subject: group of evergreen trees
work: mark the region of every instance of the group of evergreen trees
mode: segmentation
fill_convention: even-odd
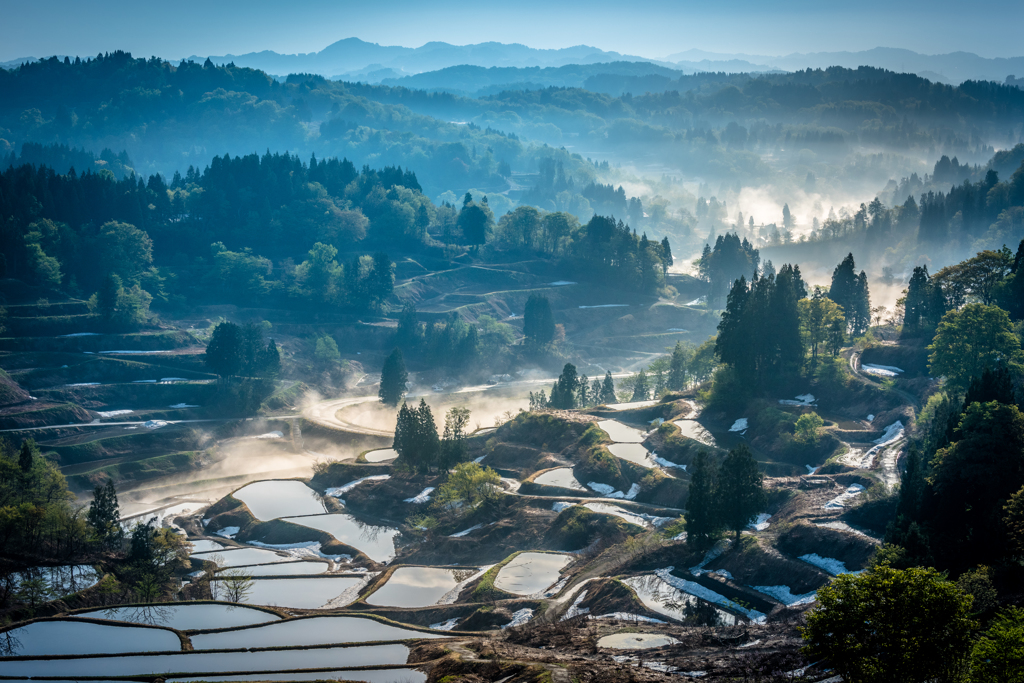
[[[277,376],[281,364],[280,355],[274,340],[270,339],[265,345],[263,341],[264,331],[262,325],[251,323],[242,326],[229,322],[222,322],[215,327],[206,348],[205,363],[214,372],[224,378],[240,376],[245,377],[273,378]]]
[[[871,325],[871,310],[868,281],[865,270],[856,275],[853,254],[849,253],[835,269],[833,273],[828,298],[842,308],[847,325],[847,332],[855,337],[863,335]]]
[[[717,237],[713,248],[706,243],[698,264],[698,276],[708,284],[708,306],[713,309],[720,308],[722,300],[736,281],[741,278],[750,279],[759,271],[760,258],[759,251],[745,238],[741,241],[736,233],[728,233]]]
[[[422,398],[417,408],[403,403],[398,413],[393,447],[399,454],[399,465],[410,470],[426,473],[434,469],[446,471],[465,458],[466,447],[465,442],[470,415],[469,409],[456,407],[449,410],[446,416],[443,438],[439,437],[436,425],[430,408]]]
[[[684,517],[686,522],[687,542],[693,549],[704,550],[713,544],[722,530],[734,531],[738,544],[741,531],[763,510],[767,503],[763,482],[763,477],[751,452],[744,443],[729,452],[719,466],[706,451],[700,451],[694,459],[690,472],[691,477]]]
[[[591,407],[616,402],[614,382],[609,371],[602,381],[595,378],[592,383],[586,375],[578,375],[576,366],[570,363],[566,363],[559,377],[553,385],[549,397],[542,391],[536,394],[531,391],[529,397],[531,410],[550,408],[566,410]]]

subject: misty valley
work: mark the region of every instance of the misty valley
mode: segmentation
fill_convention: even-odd
[[[116,50],[0,63],[0,679],[155,683],[334,680],[379,683],[615,683],[682,680],[827,683],[1024,681],[1024,80],[998,70],[1021,61],[878,50],[767,57],[681,53],[658,60],[582,47],[551,50],[495,43],[398,48],[348,39],[308,54],[255,53],[169,60]]]

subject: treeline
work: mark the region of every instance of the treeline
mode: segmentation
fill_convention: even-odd
[[[128,53],[117,51],[87,59],[63,60],[52,58],[0,71],[0,151],[6,155],[16,143],[45,141],[94,149],[112,147],[129,150],[139,172],[170,174],[184,163],[206,165],[213,153],[247,154],[256,149],[284,149],[323,156],[348,156],[361,164],[413,166],[428,182],[431,196],[453,187],[504,186],[501,171],[532,166],[538,157],[551,155],[552,150],[523,144],[515,135],[477,126],[458,125],[413,112],[400,104],[389,104],[364,97],[359,87],[310,75],[292,75],[282,84],[261,71],[229,65],[224,66],[135,58]],[[312,120],[322,121],[319,129],[309,129]]]

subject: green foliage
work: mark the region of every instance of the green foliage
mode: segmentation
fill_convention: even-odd
[[[1000,613],[993,621],[988,630],[981,634],[975,643],[971,655],[971,683],[1024,683],[1024,609],[1011,607]]]
[[[576,366],[568,362],[564,367],[562,373],[553,385],[549,399],[549,405],[554,408],[561,409],[571,409],[576,408],[578,403],[577,399],[578,391],[580,387],[580,379],[577,375]]]
[[[999,308],[982,304],[968,304],[960,310],[953,310],[943,316],[932,343],[928,348],[930,352],[929,365],[932,375],[945,376],[950,386],[961,391],[966,389],[972,377],[980,376],[986,368],[992,368],[1001,362],[1019,368],[1024,362],[1020,339],[1015,335],[1008,314]]]
[[[545,344],[551,342],[555,335],[555,323],[550,304],[546,296],[536,294],[532,294],[525,305],[523,334],[529,340],[538,344]]]
[[[455,466],[444,483],[439,487],[435,497],[436,505],[448,510],[458,509],[464,514],[500,495],[500,475],[489,467],[482,467],[476,462],[465,462]]]
[[[870,302],[867,279],[864,270],[858,276],[855,271],[855,264],[852,253],[849,253],[833,272],[828,298],[840,307],[846,320],[848,333],[854,336],[860,336],[866,332],[870,325]]]
[[[706,451],[701,450],[693,460],[690,470],[691,477],[684,516],[686,525],[688,545],[697,550],[705,550],[715,543],[721,524],[716,493],[718,482],[718,468],[714,461],[710,459]]]
[[[405,395],[408,377],[403,356],[401,350],[396,347],[388,356],[382,368],[379,392],[379,399],[381,403],[395,408]]]
[[[766,504],[766,496],[763,485],[763,476],[760,472],[751,452],[745,443],[730,451],[722,463],[719,471],[716,495],[720,505],[720,519],[723,527],[735,531],[737,544],[741,532],[754,517],[763,510]]]
[[[813,411],[802,415],[796,420],[795,429],[797,438],[804,442],[813,444],[817,442],[819,430],[824,426],[824,420]]]
[[[974,622],[970,619],[971,599],[933,569],[913,568],[902,570],[885,565],[877,565],[861,575],[842,574],[817,592],[819,607],[811,612],[802,631],[805,654],[813,660],[825,659],[849,683],[952,681],[967,681],[967,661]]]
[[[90,504],[87,516],[87,522],[100,541],[107,547],[119,547],[123,536],[123,532],[120,522],[120,514],[116,491],[112,480],[108,480],[104,485],[97,485],[93,491],[94,499]]]
[[[214,372],[223,377],[245,376],[250,377],[275,377],[280,370],[280,356],[273,339],[264,346],[263,339],[263,327],[252,323],[242,326],[227,322],[222,322],[215,327],[206,348],[205,363]]]
[[[816,287],[811,298],[802,299],[798,302],[802,327],[810,345],[813,363],[817,362],[819,345],[825,345],[832,355],[836,356],[843,342],[846,325],[843,309],[825,295],[824,288]]]
[[[330,368],[338,362],[341,358],[340,351],[336,342],[333,337],[327,334],[320,334],[315,338],[315,342],[313,356],[316,366],[322,369]]]
[[[399,410],[393,447],[399,454],[402,465],[423,473],[438,465],[441,454],[441,445],[430,407],[421,399],[418,408],[411,408],[404,402]]]

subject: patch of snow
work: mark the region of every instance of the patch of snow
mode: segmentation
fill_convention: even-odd
[[[756,519],[748,524],[747,528],[759,531],[763,531],[770,527],[768,521],[772,515],[765,513],[761,513],[757,515]]]
[[[562,280],[552,282],[547,284],[550,286],[563,286],[579,284],[577,282]]]
[[[193,408],[197,408],[201,406],[197,405],[183,403],[180,403],[169,406],[171,408],[178,409]]]
[[[877,541],[878,539],[852,527],[844,522],[836,520],[825,522],[815,522],[814,525],[820,527],[849,532],[866,538],[872,539]]]
[[[606,497],[622,497],[625,495],[620,491],[616,491],[613,486],[596,482],[590,482],[586,485],[596,492],[600,493]]]
[[[75,387],[94,386],[98,386],[101,384],[98,382],[84,382],[82,383],[74,383],[64,385],[67,387]]]
[[[558,594],[565,586],[569,582],[569,577],[564,577],[554,585],[543,593],[544,597],[549,597]]]
[[[240,527],[236,526],[229,526],[221,529],[217,531],[211,532],[215,535],[227,538],[233,538],[240,531]]]
[[[679,332],[684,333],[688,332],[688,330],[683,328],[668,328],[667,331],[672,332]]]
[[[700,564],[689,569],[690,573],[698,576],[708,572],[703,568],[717,558],[731,546],[731,539],[722,539],[715,544],[706,554]]]
[[[481,528],[485,525],[480,523],[462,531],[449,535],[449,537],[454,538],[460,538],[466,536],[472,532]]]
[[[500,628],[503,630],[512,627],[518,627],[528,622],[532,619],[534,612],[531,608],[525,608],[513,613],[513,620]]]
[[[426,503],[430,498],[430,494],[436,489],[433,487],[426,487],[423,491],[416,496],[404,500],[405,503],[420,504]]]
[[[761,639],[758,639],[753,641],[743,644],[738,647],[742,648],[746,648],[751,647],[757,645],[761,643]]]
[[[859,484],[852,484],[846,491],[835,498],[829,501],[824,505],[824,509],[844,509],[849,502],[864,491],[865,487]]]
[[[874,421],[875,415],[873,414],[869,414],[866,419],[869,423]]]
[[[730,432],[743,432],[748,429],[748,418],[738,418],[729,429]]]
[[[459,617],[455,617],[446,621],[436,623],[429,626],[430,629],[444,631],[452,631],[459,621]]]
[[[486,458],[486,456],[487,454],[484,455],[474,459],[473,462],[478,464],[481,463],[484,458]]]
[[[160,382],[170,382],[185,381],[189,381],[185,378],[175,377],[166,377],[160,379]]]
[[[157,429],[167,425],[168,422],[160,420],[151,420],[143,423],[143,426],[148,429]]]
[[[553,504],[552,510],[556,512],[560,512],[566,508],[573,507],[575,503],[563,501],[558,501]]]
[[[800,559],[821,569],[833,575],[837,576],[841,574],[860,574],[864,570],[860,570],[855,572],[848,570],[844,562],[831,558],[823,557],[815,553],[800,555]]]
[[[667,622],[646,616],[624,612],[615,612],[598,616],[591,618],[598,619],[616,619],[620,620],[659,624],[663,624]]]
[[[352,560],[351,556],[347,554],[329,555],[322,552],[320,543],[315,541],[309,542],[301,542],[289,544],[272,544],[255,541],[248,541],[249,545],[272,549],[285,551],[290,556],[296,559],[309,558],[318,558],[327,559],[338,563]]]
[[[372,475],[352,481],[340,487],[333,487],[325,490],[325,495],[337,498],[351,490],[361,483],[369,481],[378,481],[390,479],[390,475]]]
[[[641,486],[637,483],[633,483],[628,491],[625,495],[625,500],[634,500],[641,490]]]
[[[684,676],[697,678],[706,676],[708,671],[699,670],[694,671],[684,672],[678,672]]]
[[[750,586],[755,590],[770,596],[782,603],[790,606],[795,605],[810,604],[816,600],[816,590],[802,595],[797,595],[793,594],[788,586],[782,585],[774,586]]]
[[[102,411],[97,413],[101,418],[106,418],[115,417],[123,415],[127,415],[132,413],[135,411],[126,409],[124,410]]]
[[[153,379],[151,380],[136,380],[131,383],[157,383],[157,380]]]
[[[714,570],[709,573],[718,575],[723,577],[729,580],[734,580],[733,575],[728,570],[722,569],[717,569],[719,570]]]
[[[684,471],[686,471],[686,465],[681,465],[670,461],[655,454],[652,455],[653,460],[659,465],[666,468],[680,468]]]
[[[706,295],[705,295],[691,301],[684,305],[689,306],[694,306],[699,305],[706,302]]]
[[[436,605],[444,605],[453,604],[458,598],[462,590],[471,583],[477,580],[490,569],[495,565],[487,565],[479,568],[477,572],[460,582],[437,601]]]
[[[59,336],[61,338],[71,338],[75,337],[96,336],[100,336],[99,333],[85,332],[81,332],[77,333],[73,333]]]
[[[560,620],[561,621],[565,621],[590,612],[590,608],[581,608],[580,605],[587,595],[587,590],[581,590],[574,602],[570,606]]]
[[[815,467],[810,465],[805,465],[809,475],[814,475],[819,468],[820,467]]]
[[[577,308],[581,309],[594,309],[601,308],[624,307],[628,307],[628,304],[606,304],[604,305],[596,305],[584,306],[582,305]]]
[[[896,377],[905,371],[897,367],[873,364],[861,364],[861,370],[868,374],[885,377]]]

